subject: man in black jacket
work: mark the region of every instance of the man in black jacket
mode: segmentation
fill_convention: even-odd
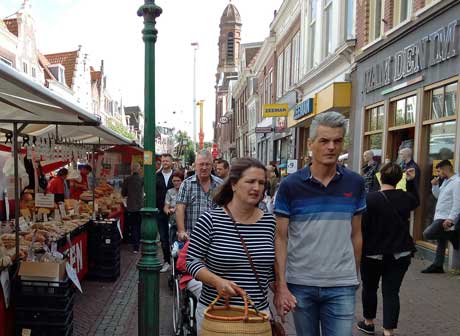
[[[159,212],[157,220],[164,260],[163,268],[159,272],[167,272],[170,267],[170,250],[169,235],[168,216],[163,212],[167,190],[174,187],[172,180],[173,168],[172,170],[173,159],[171,154],[163,154],[161,160],[162,168],[157,174],[156,182],[157,208]]]

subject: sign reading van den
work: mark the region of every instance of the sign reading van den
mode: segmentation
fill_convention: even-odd
[[[273,130],[273,128],[271,127],[256,127],[255,129],[255,133],[271,133]]]
[[[288,116],[288,104],[263,104],[263,115],[261,115],[265,118],[274,117],[284,117]]]
[[[456,20],[428,35],[392,55],[388,56],[365,71],[364,78],[365,92],[369,93],[375,90],[386,86],[443,62],[453,57],[457,56],[459,39],[458,28],[458,20]]]

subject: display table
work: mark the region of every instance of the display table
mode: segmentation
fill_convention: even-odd
[[[88,223],[81,226],[75,230],[70,233],[70,245],[66,237],[60,239],[57,243],[57,247],[58,251],[68,256],[68,261],[73,267],[77,273],[79,279],[81,282],[88,272],[88,227],[89,223]]]
[[[10,294],[10,303],[8,308],[6,308],[3,291],[0,285],[0,336],[10,336],[14,335],[15,321],[15,313],[14,300],[13,302],[14,297]],[[17,265],[16,264],[7,268],[6,270],[9,274],[10,278],[10,288],[14,279],[11,279],[12,275],[16,273],[16,269]]]

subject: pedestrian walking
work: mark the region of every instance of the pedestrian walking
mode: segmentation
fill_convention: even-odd
[[[342,152],[347,121],[339,112],[327,112],[317,115],[312,121],[308,146],[312,153],[312,164],[288,176],[281,183],[275,199],[275,212],[277,221],[276,242],[276,283],[275,304],[278,314],[282,317],[292,310],[293,314],[297,335],[308,336],[330,335],[337,336],[348,336],[352,334],[355,310],[355,295],[358,284],[358,274],[362,249],[361,216],[366,207],[365,200],[364,181],[362,177],[337,163],[338,156]]]
[[[376,175],[378,171],[379,167],[378,162],[374,161],[374,153],[371,149],[364,152],[363,157],[364,165],[362,169],[362,176],[364,177],[365,185],[365,192],[379,191],[380,185],[377,179]]]
[[[172,169],[173,165],[173,159],[171,154],[162,154],[161,161],[162,169],[157,173],[156,184],[156,191],[157,195],[156,204],[159,211],[157,219],[158,227],[162,249],[164,262],[160,272],[162,273],[167,272],[170,268],[170,257],[171,259],[170,250],[169,227],[169,220],[168,216],[164,211],[165,200],[167,191],[174,187],[172,180],[174,170]]]
[[[184,179],[183,172],[175,171],[171,177],[174,187],[169,189],[166,194],[165,198],[164,207],[164,212],[169,218],[169,227],[176,227],[176,218],[175,214],[176,210],[176,200],[179,189]],[[174,237],[169,237],[172,242]]]
[[[437,240],[437,247],[435,259],[432,265],[422,271],[422,273],[444,273],[443,265],[444,263],[445,250],[447,246],[447,241],[451,242],[454,249],[459,249],[459,235],[458,220],[460,213],[460,178],[454,172],[452,164],[449,160],[443,160],[435,166],[441,175],[431,180],[433,196],[437,199],[433,223],[427,227],[423,233],[425,240]],[[443,178],[443,183],[439,187],[439,179]]]
[[[133,253],[138,253],[140,245],[140,234],[142,218],[140,210],[144,207],[144,193],[143,189],[144,183],[144,179],[140,174],[141,168],[140,164],[136,163],[132,165],[132,174],[124,180],[122,187],[122,196],[127,197],[125,217],[127,226],[131,229],[133,249]]]
[[[395,188],[403,175],[402,169],[396,163],[388,163],[380,169],[382,185],[380,191],[368,193],[366,197],[367,210],[363,215],[362,227],[363,243],[363,256],[361,262],[362,296],[362,301],[364,320],[358,322],[357,328],[368,334],[375,334],[374,320],[376,316],[377,306],[377,292],[380,280],[382,284],[383,310],[383,327],[385,336],[391,336],[398,325],[400,306],[399,293],[402,282],[411,262],[412,255],[416,251],[413,239],[410,234],[410,213],[419,206],[419,197],[414,183],[416,172],[414,168],[406,169],[406,184],[407,192]]]
[[[194,226],[201,214],[218,206],[213,201],[213,196],[219,186],[223,181],[219,178],[211,174],[212,166],[212,156],[209,151],[203,150],[197,154],[195,165],[195,174],[185,179],[180,188],[176,200],[176,220],[178,239],[182,241],[187,240]]]
[[[228,161],[221,159],[220,159],[216,161],[216,167],[215,169],[217,176],[223,180],[228,177],[230,167]]]
[[[247,158],[235,160],[232,164],[229,176],[217,193],[214,198],[217,208],[205,213],[200,217],[193,230],[187,257],[187,270],[198,280],[203,282],[203,287],[196,313],[197,325],[199,331],[204,315],[204,311],[218,294],[229,298],[230,305],[244,307],[243,297],[236,296],[244,290],[253,301],[258,310],[268,312],[269,307],[268,298],[268,286],[274,279],[274,247],[275,219],[272,214],[265,213],[257,207],[263,197],[266,181],[266,168],[258,160]],[[225,302],[221,301],[216,304],[222,306]]]

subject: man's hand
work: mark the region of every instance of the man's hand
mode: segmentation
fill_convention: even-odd
[[[284,319],[285,315],[291,311],[296,307],[297,303],[296,299],[289,290],[286,284],[282,285],[277,285],[274,299],[274,303],[278,314],[281,318],[284,324]]]
[[[438,177],[434,177],[431,181],[432,186],[438,185],[439,183],[439,177],[437,176]]]
[[[179,241],[187,241],[189,239],[188,235],[185,231],[181,231],[177,233],[177,234]]]
[[[447,220],[444,220],[443,224],[442,224],[445,231],[446,229],[446,231],[450,229],[450,228],[453,224],[453,221],[449,219],[445,219]]]
[[[416,172],[414,168],[410,168],[406,170],[406,180],[409,181],[414,180],[416,176]]]

